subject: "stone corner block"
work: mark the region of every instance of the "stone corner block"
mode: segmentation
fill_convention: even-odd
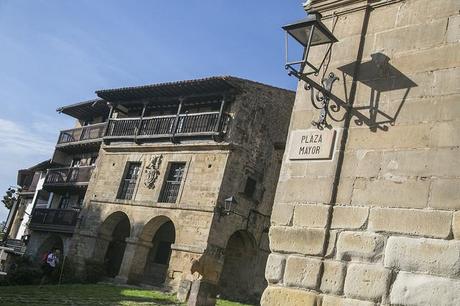
[[[293,226],[299,226],[313,228],[325,228],[327,224],[328,220],[328,216],[330,209],[329,205],[307,205],[297,205],[294,211]]]
[[[460,305],[460,281],[452,279],[419,274],[415,274],[404,272],[399,272],[391,289],[390,298],[391,305],[432,305],[455,306]]]
[[[375,301],[376,302],[381,300],[386,295],[389,285],[391,271],[379,265],[365,264],[355,264],[350,264],[347,271],[347,275],[345,280],[344,291],[346,297]]]
[[[343,262],[330,260],[323,261],[323,275],[321,281],[320,289],[322,292],[335,294],[339,295],[342,293],[343,289],[345,275],[346,267]]]
[[[395,237],[390,237],[386,245],[384,265],[389,268],[395,268],[404,271],[426,273],[445,276],[456,277],[460,277],[460,241],[454,240],[429,239],[423,238]]]
[[[384,236],[370,232],[355,232],[349,231],[340,233],[337,243],[337,258],[342,260],[361,261],[366,261],[375,262],[380,260],[382,256],[385,239]]]
[[[268,256],[265,272],[265,276],[266,280],[270,283],[277,283],[282,279],[284,271],[286,259],[283,255],[277,254],[273,254],[273,253]]]
[[[454,213],[453,218],[453,222],[452,226],[453,234],[455,239],[460,240],[460,211],[458,211]]]
[[[358,229],[363,227],[366,223],[369,213],[369,209],[365,207],[341,206],[336,206],[333,210],[333,214],[332,219],[331,228],[336,229]]]
[[[272,251],[283,253],[295,253],[309,255],[322,255],[325,241],[325,229],[313,229],[290,227],[272,226],[269,233],[270,243],[270,247]]]
[[[334,296],[325,295],[323,296],[322,297],[322,302],[321,306],[375,306],[375,303],[367,301],[363,301],[359,300],[340,297]]]
[[[277,287],[270,286],[266,288],[261,298],[260,306],[281,306],[285,305],[294,306],[318,306],[320,301],[320,297],[315,293],[291,288]]]
[[[287,260],[284,276],[284,284],[288,286],[295,287],[311,289],[317,289],[319,281],[322,264],[321,260],[312,258],[296,256],[289,256]]]

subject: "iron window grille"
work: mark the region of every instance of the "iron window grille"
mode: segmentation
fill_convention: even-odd
[[[127,169],[126,169],[124,177],[121,182],[119,191],[118,196],[117,198],[120,199],[131,200],[133,196],[141,164],[142,163],[136,162],[129,162],[127,165]]]
[[[171,163],[169,169],[167,179],[164,183],[161,193],[160,192],[159,202],[168,203],[175,203],[177,199],[185,167],[184,161],[179,163]]]

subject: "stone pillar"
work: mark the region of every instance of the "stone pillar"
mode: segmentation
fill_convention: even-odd
[[[143,272],[147,256],[149,251],[152,246],[152,242],[147,242],[133,237],[129,237],[125,239],[126,246],[123,258],[118,275],[116,276],[115,280],[120,283],[137,282],[141,279]]]
[[[189,298],[187,305],[190,306],[214,306],[216,303],[217,285],[204,280],[196,280],[192,282]]]

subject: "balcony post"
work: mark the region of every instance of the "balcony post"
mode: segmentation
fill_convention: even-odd
[[[216,123],[215,132],[220,132],[220,128],[223,112],[226,102],[226,95],[222,96],[222,99],[219,112],[218,119]]]
[[[144,102],[143,104],[143,108],[140,116],[139,125],[138,123],[137,129],[134,136],[135,138],[136,143],[137,141],[137,136],[139,135],[141,127],[142,127],[142,123],[144,115],[145,115],[145,111],[147,106],[147,102]]]
[[[110,102],[107,102],[107,104],[109,107],[109,113],[107,118],[107,122],[103,136],[107,136],[110,124],[110,120],[111,120],[114,108],[114,104]]]
[[[179,104],[178,109],[176,115],[175,122],[174,120],[173,128],[171,132],[171,142],[175,143],[175,139],[174,139],[178,125],[180,117],[180,113],[182,108],[183,103],[185,99],[186,98],[181,97],[180,99],[179,97]]]

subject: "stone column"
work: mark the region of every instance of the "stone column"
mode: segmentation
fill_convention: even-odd
[[[115,279],[118,283],[139,282],[142,276],[145,265],[147,255],[153,244],[151,242],[147,242],[134,237],[129,237],[125,239],[126,246],[121,266],[118,274]]]

